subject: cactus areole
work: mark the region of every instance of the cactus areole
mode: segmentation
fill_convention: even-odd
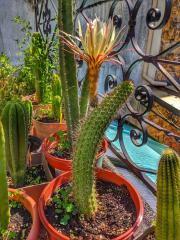
[[[108,125],[111,121],[114,116],[119,109],[125,102],[132,93],[134,88],[133,83],[129,81],[125,81],[116,88],[112,93],[105,97],[102,103],[94,109],[94,110],[90,115],[81,129],[76,145],[73,160],[73,183],[74,197],[77,205],[81,213],[87,215],[91,215],[95,214],[98,208],[96,197],[95,176],[95,157],[99,147],[105,131]]]
[[[163,153],[161,157],[158,170],[157,183],[157,208],[156,229],[156,240],[180,240],[180,158],[172,149],[166,149]]]

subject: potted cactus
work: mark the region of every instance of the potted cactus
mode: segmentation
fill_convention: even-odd
[[[61,82],[59,77],[57,74],[53,74],[52,87],[52,107],[48,109],[41,109],[43,108],[38,109],[34,112],[33,121],[33,134],[41,139],[43,139],[54,133],[55,133],[59,130],[63,130],[65,131],[67,129],[66,124],[63,120],[62,103],[62,93]]]
[[[31,216],[32,220],[32,225],[29,232],[26,235],[26,239],[30,240],[34,240],[38,239],[40,228],[40,224],[38,215],[37,210],[37,206],[34,200],[29,196],[22,191],[18,191],[18,192],[14,189],[8,189],[7,187],[6,168],[5,139],[3,127],[2,123],[0,121],[0,166],[1,164],[0,171],[0,203],[1,201],[0,208],[0,238],[3,239],[9,239],[13,236],[18,238],[19,240],[22,236],[24,240],[24,237],[22,233],[23,231],[27,231],[22,224],[20,231],[15,231],[17,230],[15,229],[20,227],[15,224],[10,220],[13,218],[13,214],[11,210],[13,208],[20,208],[21,214],[25,211],[21,206],[22,205],[28,211]],[[16,219],[18,215],[16,212]],[[14,224],[13,227],[13,228],[12,228],[12,224]],[[18,204],[21,203],[21,205]],[[12,230],[14,228],[13,232]]]
[[[169,240],[171,239],[176,240],[180,239],[180,181],[180,158],[178,154],[174,150],[170,149],[166,149],[162,154],[159,164],[157,178],[157,214],[155,226],[153,226],[146,231],[143,235],[138,238],[138,240],[148,240],[153,235],[153,239],[160,240]]]
[[[6,154],[7,164],[8,170],[13,180],[14,184],[18,187],[23,185],[25,177],[25,172],[27,164],[28,142],[28,133],[30,128],[31,122],[31,115],[32,111],[30,104],[26,104],[20,101],[12,101],[7,103],[3,110],[1,117],[1,120],[4,128],[5,134],[6,146],[5,144],[6,150]]]
[[[110,239],[129,239],[142,221],[143,209],[143,204],[139,195],[133,186],[124,178],[111,172],[99,169],[95,170],[95,157],[103,137],[104,131],[118,110],[133,92],[133,86],[132,82],[126,81],[120,85],[99,104],[91,113],[82,126],[75,145],[73,154],[72,171],[63,174],[52,181],[48,185],[44,190],[39,201],[39,214],[42,222],[49,234],[51,239],[70,239],[78,235],[87,239],[90,237],[96,237],[96,239],[100,239],[100,237],[111,236]],[[105,183],[104,188],[111,192],[112,190],[108,188],[110,182],[112,188],[115,186],[122,187],[123,184],[128,191],[128,192],[123,202],[129,203],[133,201],[135,213],[134,220],[131,225],[127,224],[123,231],[120,225],[117,228],[122,230],[115,233],[112,233],[107,223],[100,229],[95,225],[98,229],[96,233],[91,229],[87,227],[88,219],[95,224],[96,220],[101,224],[102,219],[96,219],[103,210],[99,201],[100,195],[99,190],[97,196],[97,186],[100,179]],[[55,215],[62,214],[66,216],[59,220],[60,224],[56,230],[57,222],[49,224],[50,219],[48,215],[52,212],[51,205],[56,209]],[[78,233],[72,225],[72,218],[77,220],[74,226],[78,226]],[[58,201],[58,192],[62,196],[66,196],[64,201],[61,197]],[[61,209],[60,205],[64,206],[65,201],[69,205],[64,207],[66,209]],[[68,226],[68,228],[72,227],[72,231],[68,231],[64,225]],[[117,209],[115,214],[124,214],[121,212],[117,213]],[[79,222],[82,227],[83,228],[79,229]],[[67,189],[72,185],[72,190]],[[106,212],[112,212],[109,208]],[[107,227],[109,232],[105,232]],[[50,213],[48,210],[50,207]]]

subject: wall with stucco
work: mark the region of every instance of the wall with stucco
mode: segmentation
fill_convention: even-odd
[[[10,58],[14,64],[16,64],[18,60],[17,52],[18,50],[15,41],[15,39],[21,38],[21,32],[17,25],[12,22],[12,19],[16,16],[20,16],[25,19],[29,20],[33,28],[34,26],[34,11],[31,5],[28,1],[22,0],[0,0],[0,52],[3,52],[7,54]]]

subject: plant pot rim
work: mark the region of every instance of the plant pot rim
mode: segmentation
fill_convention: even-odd
[[[56,141],[53,141],[49,144],[48,145],[49,140],[50,139],[46,138],[43,140],[42,147],[42,152],[44,155],[46,160],[51,167],[58,169],[62,171],[70,171],[72,167],[72,159],[62,158],[56,157],[49,153],[50,146],[55,145],[52,148],[55,146]],[[107,149],[109,145],[108,144],[107,140],[104,138],[102,142],[102,145],[103,149],[97,153],[96,158],[97,159],[98,159],[102,156],[103,156]],[[58,137],[56,132],[53,134],[49,136],[51,137]]]
[[[21,189],[18,189],[8,188],[8,191],[12,193],[17,193],[18,190],[18,196],[19,194],[24,197],[19,199],[15,199],[15,197],[11,197],[16,201],[19,201],[26,209],[30,214],[32,218],[32,224],[31,229],[28,235],[27,240],[34,240],[38,239],[39,234],[40,230],[40,221],[39,219],[37,205],[35,201],[27,194]]]
[[[106,170],[102,169],[97,169],[96,172],[98,177],[102,180],[111,182],[115,184],[122,185],[122,184],[126,185],[133,201],[136,207],[137,217],[135,222],[133,226],[121,235],[111,240],[127,240],[132,236],[133,236],[135,232],[140,225],[142,221],[144,212],[144,205],[142,200],[138,192],[132,184],[122,176]],[[52,238],[50,239],[55,239],[70,240],[70,238],[62,234],[62,232],[58,232],[48,221],[45,215],[44,208],[48,200],[52,195],[55,190],[60,186],[62,185],[61,180],[65,180],[62,182],[68,182],[72,174],[71,172],[66,172],[56,178],[47,185],[43,191],[40,197],[38,206],[38,210],[41,221],[44,226]],[[120,183],[115,183],[118,182]]]

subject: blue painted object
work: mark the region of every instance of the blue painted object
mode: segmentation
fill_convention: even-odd
[[[158,164],[160,159],[161,153],[162,153],[164,149],[169,148],[165,145],[161,144],[157,142],[151,138],[148,138],[148,142],[144,145],[140,147],[136,147],[132,142],[130,138],[130,131],[134,128],[130,125],[126,124],[124,124],[123,128],[123,135],[124,143],[126,147],[126,149],[131,159],[137,166],[154,170],[158,170]],[[115,138],[117,131],[117,121],[113,121],[107,129],[105,134],[106,136],[109,140],[113,140]],[[156,175],[154,174],[147,174],[145,175],[151,179],[151,181],[156,182]],[[112,143],[120,152],[122,152],[120,145],[118,140]]]

